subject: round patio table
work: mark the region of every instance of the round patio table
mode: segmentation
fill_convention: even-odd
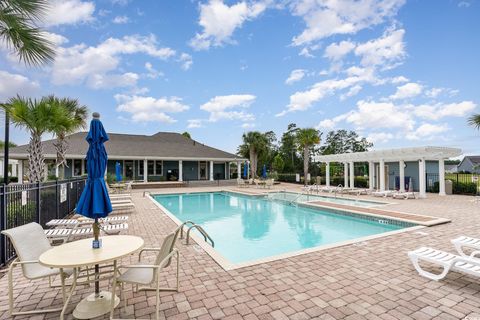
[[[92,249],[92,238],[80,240],[64,244],[50,249],[42,254],[39,258],[39,262],[46,267],[59,268],[61,273],[65,269],[69,268],[73,269],[73,282],[68,295],[64,302],[64,306],[60,315],[60,319],[64,319],[64,315],[69,302],[74,292],[76,287],[79,269],[82,267],[89,267],[98,264],[113,263],[113,281],[115,281],[117,276],[117,260],[130,254],[142,248],[144,244],[144,240],[140,237],[127,235],[113,235],[111,236],[101,237],[102,243],[102,247],[98,249]],[[115,286],[112,286],[112,293],[103,291],[97,295],[93,294],[83,299],[76,307],[72,315],[78,319],[88,319],[100,316],[108,312],[119,304],[119,298],[115,296]]]

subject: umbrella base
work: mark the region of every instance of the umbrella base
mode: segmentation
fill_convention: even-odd
[[[111,292],[102,291],[97,298],[94,293],[83,299],[76,307],[73,313],[74,318],[79,319],[89,319],[97,317],[110,312],[111,304]],[[115,300],[114,307],[117,307],[121,300],[115,295]]]

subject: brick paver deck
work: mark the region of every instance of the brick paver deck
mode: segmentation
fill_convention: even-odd
[[[480,204],[472,202],[470,197],[429,195],[429,200],[396,200],[387,208],[395,211],[439,217],[450,219],[451,223],[397,234],[368,241],[359,245],[348,245],[225,272],[208,254],[193,245],[187,246],[180,240],[177,246],[181,255],[180,293],[161,293],[161,317],[168,319],[435,319],[472,319],[480,317],[480,279],[451,272],[444,281],[434,282],[421,277],[415,272],[406,255],[406,251],[425,245],[454,252],[449,240],[461,234],[480,237]],[[163,236],[175,229],[176,225],[140,192],[133,195],[137,212],[130,215],[128,233],[143,237],[148,246],[158,246]],[[61,304],[61,293],[56,289],[50,289],[46,281],[29,282],[19,276],[16,283],[17,307],[28,309]],[[116,311],[116,317],[135,318],[149,318],[154,316],[154,292],[133,293],[130,286],[126,286],[127,308]],[[0,280],[0,319],[8,319],[7,281],[4,275]],[[80,287],[73,299],[70,312],[75,304],[93,291],[92,287]],[[183,188],[152,190],[153,194],[194,190]],[[58,314],[45,315],[16,318],[47,319],[58,319]],[[165,277],[169,282],[173,281],[173,269]],[[220,190],[224,188],[205,188],[196,190]],[[285,189],[286,185],[279,185],[276,189]],[[102,288],[106,289],[107,282],[102,282]],[[248,192],[257,192],[254,188]]]

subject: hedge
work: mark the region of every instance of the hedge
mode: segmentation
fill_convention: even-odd
[[[462,182],[452,181],[452,190],[453,194],[473,194],[473,195],[477,194],[477,184],[473,182]],[[439,191],[439,182],[435,182],[433,186],[432,191],[434,193],[438,193]]]
[[[278,173],[278,181],[284,182],[295,183],[299,183],[303,184],[303,174],[300,178],[300,182],[296,182],[296,173]],[[368,188],[368,178],[361,176],[355,176],[355,187],[362,188]],[[344,185],[344,176],[334,176],[330,178],[330,185],[333,186]],[[310,180],[310,184],[316,183],[316,177],[312,176]],[[325,184],[325,177],[319,175],[321,184]]]

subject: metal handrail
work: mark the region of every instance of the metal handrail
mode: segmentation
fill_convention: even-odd
[[[344,185],[340,184],[335,188],[334,192],[334,196],[336,199],[337,195],[337,192],[340,188],[341,193],[344,193],[342,192],[343,190],[343,186]]]
[[[187,231],[186,240],[186,242],[187,246],[189,243],[190,236],[190,231],[195,228],[196,229],[204,236],[204,239],[207,243],[207,239],[210,240],[212,247],[214,247],[214,242],[213,240],[202,227],[196,224],[191,225]],[[182,229],[183,231],[183,228]]]
[[[189,220],[188,220],[184,222],[176,229],[180,229],[180,237],[178,238],[183,239],[183,227],[188,224],[195,225],[196,225],[193,221]]]

